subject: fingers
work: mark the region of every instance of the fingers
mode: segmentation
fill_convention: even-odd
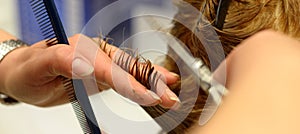
[[[131,75],[126,72],[112,61],[110,57],[100,49],[98,45],[91,39],[85,36],[81,35],[77,35],[76,40],[75,50],[74,57],[84,59],[94,66],[94,74],[96,79],[99,84],[103,82],[109,84],[113,88],[120,94],[142,105],[156,105],[160,103],[161,99],[154,93],[148,90],[142,85],[134,79]],[[73,68],[74,70],[74,63]]]
[[[148,81],[151,86],[151,93],[155,93],[158,94],[152,98],[160,98],[160,104],[164,107],[169,108],[173,107],[175,110],[180,105],[180,101],[176,95],[170,90],[166,84],[173,84],[178,81],[179,77],[178,75],[170,72],[162,67],[158,66],[155,66],[155,71],[153,71],[152,76],[147,76],[147,72],[146,63],[140,65],[145,67],[138,67],[136,68],[134,67],[136,63],[136,59],[127,54],[123,51],[119,49],[118,48],[104,43],[106,42],[102,42],[101,46],[100,46],[109,56],[112,59],[122,68],[128,72],[133,72],[132,75],[139,75],[142,71],[142,75],[137,79],[141,78],[141,81],[137,82],[134,77],[131,76],[127,78],[132,80],[129,81],[134,81],[133,85],[135,85],[132,87],[140,87],[143,82],[141,82],[148,78],[148,77],[153,79]],[[119,93],[124,95],[129,98],[130,96],[134,96],[136,95],[131,93],[135,91],[123,89],[125,90],[119,91],[118,90]],[[152,105],[157,103],[150,103],[140,102],[142,101],[135,98],[131,98],[132,100],[139,101],[139,105],[140,104]],[[121,81],[119,77],[116,81]],[[140,88],[144,88],[143,90],[145,90],[144,85]],[[137,72],[137,69],[139,69],[139,72]],[[126,92],[121,92],[123,91],[128,91]],[[150,68],[147,69],[150,70]]]
[[[169,71],[163,67],[156,65],[154,65],[154,68],[159,72],[165,76],[166,82],[169,86],[170,85],[176,83],[179,79],[179,75],[175,73]]]
[[[95,71],[95,76],[97,80],[98,81],[107,83],[120,94],[123,96],[128,98],[142,105],[156,105],[160,103],[161,101],[160,97],[158,96],[153,92],[147,89],[137,81],[136,82],[135,78],[122,69],[121,67],[114,63],[110,57],[103,51],[98,47],[94,63]],[[83,39],[85,40],[87,44],[93,43],[95,44],[94,40],[88,39]],[[115,47],[109,45],[108,47],[111,47],[113,52],[119,50]]]
[[[170,108],[175,110],[179,108],[181,104],[181,102],[175,93],[171,91],[164,81],[165,81],[163,75],[156,71],[155,72],[151,74],[149,82],[151,86],[151,89],[149,90],[156,92],[160,97],[162,101],[160,104],[162,106],[166,108]]]
[[[49,57],[48,66],[50,75],[62,75],[71,78],[75,76],[80,78],[94,74],[97,81],[99,83],[103,82],[109,84],[113,88],[120,94],[142,105],[147,106],[160,104],[164,107],[168,108],[173,107],[173,108],[177,107],[180,103],[178,98],[168,87],[166,83],[170,84],[174,83],[178,80],[178,76],[171,73],[162,67],[156,66],[154,67],[162,74],[158,80],[156,80],[156,88],[149,90],[144,86],[137,81],[134,77],[125,71],[120,66],[113,62],[112,57],[119,59],[122,57],[116,53],[121,50],[113,46],[106,44],[104,51],[111,53],[109,55],[100,49],[97,43],[91,39],[85,36],[81,35],[76,35],[70,39],[70,46],[60,45],[52,46],[48,48],[48,52],[44,55]]]
[[[145,87],[135,80],[135,78],[130,75],[117,65],[114,63],[112,63],[112,65],[110,68],[110,74],[106,74],[113,77],[110,78],[112,79],[107,79],[109,84],[111,81],[111,84],[116,91],[123,96],[128,98],[138,103],[139,104],[146,106],[152,105],[156,105],[162,102],[161,98],[158,95]]]
[[[110,45],[103,41],[99,41],[99,40],[96,42],[100,42],[100,46],[107,54],[108,52],[109,57],[115,61],[116,62],[120,61],[120,60],[120,59],[124,61],[121,61],[123,64],[123,65],[128,63],[125,63],[129,61],[126,60],[129,59],[134,62],[129,62],[130,63],[134,63],[135,58],[134,58],[128,54],[118,48],[114,46]],[[167,84],[172,84],[176,83],[179,79],[179,75],[169,71],[166,69],[160,66],[156,65],[154,65],[155,70],[159,71],[165,78]],[[127,65],[131,67],[133,65]],[[130,69],[124,69],[127,71]],[[96,40],[95,38],[94,40]]]

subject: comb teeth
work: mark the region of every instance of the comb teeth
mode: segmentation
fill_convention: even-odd
[[[44,3],[44,2],[48,2],[48,0],[32,0],[29,2],[32,8],[34,15],[42,33],[42,34],[46,40],[46,44],[49,46],[55,45],[63,38],[59,38],[59,34],[58,36],[55,32],[54,25],[49,17],[49,14]],[[62,81],[65,88],[65,90],[68,96],[69,101],[72,105],[74,111],[81,127],[84,133],[85,134],[90,134],[94,133],[97,134],[101,134],[99,127],[95,132],[95,126],[93,129],[93,133],[92,130],[89,125],[90,123],[91,125],[91,120],[89,120],[85,114],[82,107],[79,102],[75,94],[75,92],[72,79],[70,79],[62,77]],[[62,41],[65,43],[63,44],[68,44],[67,41]],[[62,32],[64,31],[59,31]]]
[[[74,111],[78,111],[79,112],[75,112],[76,116],[79,121],[80,125],[82,129],[85,134],[92,134],[92,133],[89,127],[88,128],[88,124],[87,121],[88,123],[86,116],[84,116],[84,113],[81,109],[81,107],[78,101],[74,101],[73,103],[72,101],[72,106]]]
[[[76,111],[75,113],[77,118],[79,121],[80,125],[82,129],[85,134],[90,134],[92,133],[89,127],[88,128],[88,123],[86,122],[88,122],[87,118],[84,113],[82,108],[79,103],[75,95],[75,91],[73,87],[73,83],[71,79],[65,78],[63,76],[63,84],[65,88],[65,89],[67,92],[68,98],[72,105],[74,111]]]
[[[50,46],[54,45],[58,43],[58,41],[54,32],[53,26],[52,25],[48,14],[45,7],[43,0],[31,0],[30,3],[31,6],[35,17],[37,22],[39,25],[40,29],[42,33],[42,34],[46,40],[46,44],[49,46]]]

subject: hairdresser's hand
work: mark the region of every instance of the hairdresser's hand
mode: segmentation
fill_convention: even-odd
[[[1,92],[22,102],[38,106],[51,106],[60,104],[68,102],[60,77],[57,77],[62,74],[60,69],[58,69],[60,64],[64,64],[67,66],[68,63],[59,58],[69,55],[72,50],[70,46],[65,46],[61,45],[48,48],[45,44],[45,42],[40,42],[31,46],[18,48],[9,53],[0,63],[0,92]],[[0,30],[0,42],[7,40],[16,38],[3,31]],[[71,70],[63,70],[67,72],[63,73],[68,75]]]
[[[64,45],[58,45],[47,47],[44,42],[40,42],[28,47],[19,48],[7,55],[0,64],[0,72],[1,76],[0,81],[0,91],[20,101],[39,106],[51,106],[61,104],[68,102],[66,94],[60,76],[63,76],[69,78],[87,78],[95,74],[98,83],[105,83],[116,89],[121,94],[143,105],[155,105],[160,103],[164,106],[169,107],[177,102],[174,98],[174,96],[168,98],[164,95],[159,99],[153,92],[149,92],[145,87],[140,84],[132,77],[112,62],[110,58],[100,49],[95,49],[95,59],[91,59],[89,51],[77,51],[76,48],[80,48],[80,43],[93,43],[86,37],[77,35],[69,39],[70,43],[70,46]],[[178,79],[170,73],[160,68],[167,79],[167,83],[173,83]],[[169,89],[163,94],[173,94]],[[89,44],[83,44],[88,48]],[[14,38],[12,36],[5,39]]]
[[[115,65],[115,61],[121,61],[125,64],[128,60],[127,54],[123,55],[121,50],[111,45],[106,44],[105,49],[103,42],[101,45],[104,51],[99,48],[99,41],[91,39],[83,35],[78,35],[70,38],[70,45],[76,45],[76,49],[74,55],[75,59],[83,59],[95,68],[94,73],[97,80],[98,84],[103,85],[107,84],[114,89],[120,94],[140,104],[145,106],[161,104],[164,107],[171,108],[171,107],[175,109],[179,107],[180,102],[177,96],[170,90],[166,84],[173,84],[178,80],[178,76],[171,73],[162,67],[158,66],[155,66],[155,70],[157,70],[161,75],[160,79],[149,84],[155,85],[156,88],[149,90],[137,81],[136,81],[134,77],[129,74],[116,64]],[[73,63],[73,69],[76,70],[76,68]],[[83,56],[85,58],[79,58]]]

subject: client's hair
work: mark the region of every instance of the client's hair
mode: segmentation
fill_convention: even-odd
[[[224,25],[222,30],[215,28],[223,47],[226,56],[239,44],[245,39],[258,32],[265,29],[271,29],[282,32],[296,39],[300,39],[300,17],[297,16],[300,14],[300,0],[231,0],[226,17]],[[191,98],[182,100],[182,106],[179,110],[167,113],[168,109],[163,108],[159,106],[151,107],[143,107],[159,124],[167,132],[177,134],[181,134],[187,132],[190,127],[198,123],[198,120],[205,103],[207,96],[200,88],[196,99]],[[184,43],[190,50],[194,57],[200,58],[210,67],[211,65],[209,61],[208,56],[201,42],[195,36],[192,31],[191,31],[179,22],[174,21],[174,26],[170,33]],[[202,13],[212,25],[214,23],[219,0],[183,0],[189,3],[200,11],[204,11]],[[197,21],[198,16],[194,14],[189,14],[184,11],[185,6],[182,6],[179,2],[178,7],[178,12],[175,16],[174,20],[180,18],[188,23]],[[181,92],[190,90],[188,86],[190,85],[190,81],[186,80],[180,82],[170,87],[177,95]],[[176,63],[181,60],[167,57],[165,60],[164,66],[171,71],[178,73],[180,73]],[[177,120],[178,115],[184,115],[185,113],[189,115],[183,120]],[[224,59],[217,55],[216,54],[215,60],[219,62]],[[164,114],[165,118],[155,118]],[[171,56],[173,51],[169,50]],[[180,87],[185,87],[184,89],[180,89]],[[188,110],[192,108],[192,111]],[[177,126],[176,123],[180,124]],[[171,126],[175,124],[176,126]]]

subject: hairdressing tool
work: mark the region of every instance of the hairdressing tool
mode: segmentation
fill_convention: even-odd
[[[214,26],[220,30],[224,29],[223,28],[223,27],[225,20],[226,16],[231,0],[219,0],[218,6],[216,12],[216,20]]]
[[[201,59],[197,58],[195,58],[188,53],[187,50],[184,49],[184,47],[177,43],[171,43],[173,44],[169,44],[169,46],[183,61],[188,66],[190,70],[199,80],[200,87],[207,93],[211,95],[215,103],[219,103],[219,101],[222,97],[222,96],[228,92],[226,88],[225,87],[214,80],[212,74],[209,69],[203,62]]]
[[[69,44],[67,37],[64,31],[64,29],[58,14],[55,4],[53,0],[31,0],[30,3],[37,21],[40,27],[41,32],[46,40],[47,45],[50,46],[58,44]],[[102,134],[98,125],[96,118],[93,111],[87,94],[82,80],[75,80],[63,78],[63,82],[70,101],[74,110],[81,127],[84,133],[93,134]]]
[[[179,57],[187,66],[190,71],[191,71],[194,78],[196,78],[198,83],[202,90],[206,92],[208,94],[208,98],[206,102],[206,106],[204,107],[200,117],[199,122],[200,125],[204,125],[212,116],[215,112],[220,104],[222,99],[222,96],[227,94],[228,90],[222,85],[213,79],[212,73],[211,72],[201,59],[197,58],[194,58],[186,49],[188,48],[185,48],[175,41],[176,42],[168,43],[170,45],[168,45]]]

